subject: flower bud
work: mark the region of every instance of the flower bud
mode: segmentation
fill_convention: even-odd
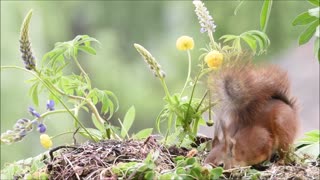
[[[55,109],[54,106],[55,106],[55,102],[52,100],[48,100],[46,106],[47,106],[47,110],[53,111]]]
[[[47,149],[51,148],[53,144],[51,138],[46,134],[41,134],[40,137],[40,142],[43,147]]]
[[[29,112],[30,112],[32,116],[39,118],[40,118],[40,114],[38,112],[37,113],[33,107],[29,107]]]
[[[38,124],[37,130],[41,133],[45,133],[46,131],[46,127],[43,123],[39,123],[41,124]]]

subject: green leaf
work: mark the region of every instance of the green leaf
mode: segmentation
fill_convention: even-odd
[[[309,131],[305,133],[305,136],[313,137],[320,138],[320,130],[311,130],[313,131]]]
[[[218,178],[222,175],[223,171],[223,168],[219,167],[217,167],[215,168],[210,171],[210,175],[212,180],[216,179],[220,179]]]
[[[131,106],[125,115],[123,122],[123,125],[121,131],[121,137],[123,137],[123,138],[127,135],[128,137],[128,132],[132,125],[135,117],[135,110],[134,106]]]
[[[147,172],[146,173],[144,177],[145,180],[154,180],[156,176],[155,172],[149,171]]]
[[[301,14],[296,17],[292,23],[293,26],[301,25],[305,25],[310,23],[316,20],[317,20],[317,18],[313,16],[310,15],[309,12],[305,12]]]
[[[267,35],[263,32],[256,30],[252,30],[247,32],[245,33],[247,33],[254,37],[258,42],[259,44],[260,51],[262,50],[266,50],[269,46],[270,45],[270,41]]]
[[[307,1],[314,5],[319,6],[320,2],[319,0],[309,0]]]
[[[196,178],[197,179],[202,177],[202,176],[201,172],[200,167],[192,167],[190,171],[190,175]]]
[[[188,158],[186,161],[187,165],[194,165],[192,164],[196,163],[196,160],[193,156],[192,158]]]
[[[109,96],[113,101],[114,103],[115,101],[116,107],[114,111],[117,111],[119,108],[119,102],[116,95],[112,92],[110,91],[105,90],[105,92],[104,90],[105,95]]]
[[[257,47],[256,40],[253,36],[252,36],[249,34],[245,34],[247,35],[242,36],[242,38],[249,46],[252,50],[255,55]]]
[[[308,42],[314,34],[319,23],[317,20],[315,21],[308,26],[306,30],[302,32],[299,38],[299,45],[302,45]]]
[[[105,132],[104,125],[99,121],[97,119],[93,113],[92,112],[91,118],[94,125],[99,131],[100,129],[100,132]]]
[[[224,41],[224,43],[235,39],[239,38],[239,36],[233,35],[225,35],[221,37],[220,36],[220,40],[224,39],[223,43]]]
[[[39,106],[38,91],[39,82],[34,83],[30,88],[29,93],[31,95],[33,102],[36,106]]]
[[[264,0],[263,6],[261,11],[260,18],[260,27],[263,32],[266,32],[266,29],[270,14],[272,5],[272,0]]]
[[[88,133],[82,129],[79,131],[80,134],[89,139],[91,139],[91,135],[93,137],[95,141],[98,141],[103,139],[102,133],[96,129],[90,128],[86,128],[86,130],[91,134],[89,135]]]
[[[132,137],[135,139],[144,139],[148,137],[152,134],[153,128],[146,128],[148,129],[144,129],[140,131]]]
[[[96,55],[96,50],[93,48],[89,46],[79,46],[78,49],[89,54]]]

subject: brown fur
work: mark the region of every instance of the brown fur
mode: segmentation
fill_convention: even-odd
[[[211,89],[215,95],[214,97],[220,101],[220,105],[217,110],[217,114],[213,140],[213,148],[204,162],[216,165],[223,163],[226,169],[237,165],[244,166],[257,164],[269,159],[274,151],[280,152],[280,158],[284,158],[285,152],[289,151],[289,147],[293,142],[298,130],[298,119],[297,106],[295,101],[290,94],[290,85],[286,72],[275,66],[257,67],[248,62],[247,63],[239,64],[230,67],[223,67],[221,71],[211,76],[209,80],[212,80],[211,85]]]

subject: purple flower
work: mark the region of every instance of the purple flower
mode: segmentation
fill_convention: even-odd
[[[32,116],[34,116],[38,118],[40,118],[40,114],[37,112],[36,112],[34,108],[30,107],[29,108],[29,112],[30,112]]]
[[[201,27],[200,32],[203,33],[208,31],[215,32],[216,25],[214,23],[212,16],[210,16],[209,12],[205,6],[204,3],[199,0],[194,0],[193,3],[194,4],[196,8],[195,10],[196,14],[198,17],[199,22]]]
[[[48,100],[46,106],[47,104],[47,110],[53,111],[55,109],[54,106],[55,104],[53,100]]]
[[[37,130],[41,133],[45,133],[46,131],[46,126],[42,123],[41,122],[38,126]]]

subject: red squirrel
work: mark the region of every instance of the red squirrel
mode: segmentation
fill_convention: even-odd
[[[270,159],[273,153],[278,152],[281,160],[283,159],[290,146],[293,142],[297,133],[299,125],[297,104],[295,98],[291,96],[289,80],[286,72],[276,66],[271,65],[263,67],[258,67],[249,62],[238,64],[222,67],[220,71],[210,76],[209,80],[210,88],[214,95],[213,97],[220,101],[216,114],[216,121],[214,127],[214,134],[212,148],[204,162],[215,165],[219,165],[223,164],[226,169],[236,166],[241,166],[254,165]]]

